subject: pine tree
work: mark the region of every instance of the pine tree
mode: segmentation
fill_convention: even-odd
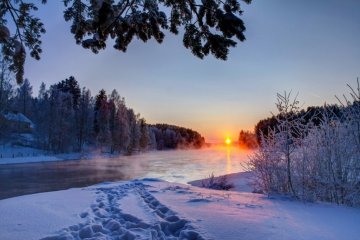
[[[73,108],[76,110],[79,104],[79,100],[81,95],[81,91],[78,83],[76,79],[72,76],[70,76],[70,77],[64,80],[63,80],[57,84],[57,88],[61,91],[65,93],[70,93],[72,96]]]
[[[13,87],[11,83],[11,73],[9,70],[9,63],[2,58],[2,56],[1,55],[0,66],[0,114],[4,111],[9,110],[10,104],[10,98],[12,97],[13,91]]]
[[[140,131],[140,129],[138,123],[139,115],[135,115],[133,109],[128,109],[127,112],[129,128],[129,144],[127,149],[127,153],[130,154],[139,149]]]
[[[117,147],[119,151],[127,152],[130,142],[130,127],[129,122],[128,111],[126,107],[125,99],[123,98],[118,102],[117,111],[117,121],[118,121],[116,129],[116,134],[117,138],[116,143],[117,141]]]
[[[144,118],[140,118],[139,121],[140,135],[139,144],[140,148],[146,150],[148,147],[150,141],[149,138],[149,132],[148,127]]]
[[[90,140],[91,132],[91,113],[92,109],[91,96],[90,90],[89,90],[84,87],[81,92],[81,95],[79,101],[79,105],[77,113],[76,111],[77,125],[77,135],[78,151],[82,151],[83,146],[85,142]]]
[[[38,100],[42,100],[45,99],[47,94],[46,85],[43,81],[40,86],[38,96]]]
[[[44,82],[42,82],[40,86],[40,87],[37,99],[37,103],[35,108],[35,112],[33,120],[36,126],[36,134],[39,147],[43,149],[49,149],[49,139],[50,123],[51,119],[49,118],[50,112],[50,103],[49,92],[46,88],[46,86]]]
[[[32,113],[31,109],[32,103],[32,87],[28,79],[25,79],[23,83],[17,90],[15,101],[16,107],[15,105],[16,110],[20,112],[29,117],[31,117],[31,113]]]
[[[129,1],[98,1],[64,0],[65,8],[64,15],[65,21],[71,21],[71,32],[74,36],[77,44],[79,44],[95,53],[106,48],[106,43],[109,38],[115,39],[114,49],[125,52],[129,44],[136,38],[146,42],[152,38],[161,44],[165,37],[165,30],[177,35],[183,32],[183,45],[190,50],[193,54],[201,59],[210,54],[220,59],[226,60],[230,48],[245,40],[244,33],[246,29],[241,17],[242,13],[239,0],[215,0],[197,1],[189,0],[181,1],[165,0],[155,1],[151,0]],[[38,60],[42,51],[41,46],[41,37],[45,32],[44,26],[40,19],[34,16],[33,12],[39,8],[31,1],[4,0],[0,2],[0,8],[2,12],[0,16],[0,42],[4,56],[11,64],[10,68],[16,75],[17,83],[22,83],[24,72],[24,67],[26,55],[26,48],[30,51],[30,56]],[[241,0],[249,5],[252,0]],[[7,26],[13,27],[11,32]],[[5,16],[10,16],[10,22]],[[178,31],[182,27],[184,31]],[[43,4],[47,0],[42,0]]]
[[[73,119],[74,119],[74,112],[72,99],[73,99],[71,94],[60,91],[56,86],[52,86],[50,92],[51,90],[50,101],[50,117],[49,142],[49,148],[56,152],[65,152],[69,151],[74,150],[76,135],[75,127]]]
[[[111,135],[110,146],[110,153],[114,153],[117,143],[116,129],[118,124],[117,113],[116,115],[117,110],[115,101],[116,102],[117,100],[118,102],[120,97],[115,89],[114,89],[111,94],[109,98],[108,106],[109,110],[109,130]]]
[[[109,141],[110,137],[109,122],[109,107],[106,93],[104,89],[102,89],[96,97],[94,115],[94,128],[95,138],[98,144],[100,144],[100,147],[106,146],[106,145]]]

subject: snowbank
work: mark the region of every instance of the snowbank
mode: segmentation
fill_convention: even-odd
[[[324,204],[306,204],[286,199],[272,199],[260,194],[246,192],[220,191],[200,188],[187,185],[166,182],[155,179],[144,179],[124,182],[110,183],[105,183],[81,189],[72,189],[63,191],[30,195],[0,201],[0,239],[75,239],[90,237],[94,239],[231,239],[331,239],[358,239],[360,232],[358,225],[360,221],[360,209]]]
[[[7,240],[30,239],[39,239],[45,236],[50,235],[57,231],[70,225],[84,222],[79,215],[80,213],[88,208],[95,200],[96,194],[92,191],[84,189],[69,189],[69,190],[35,194],[18,197],[2,200],[0,202],[0,239]]]
[[[232,191],[243,192],[253,192],[252,182],[254,177],[254,175],[250,172],[238,172],[240,173],[227,174],[227,175],[215,177],[215,181],[217,181],[222,177],[226,177],[227,182],[233,185],[235,187],[231,188]],[[190,185],[199,187],[203,187],[203,184],[206,184],[209,179],[200,179],[202,180],[197,180],[189,182]]]

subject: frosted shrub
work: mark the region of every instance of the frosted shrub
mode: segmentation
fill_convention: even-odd
[[[277,145],[278,143],[275,139],[275,130],[270,130],[268,136],[262,135],[261,146],[258,150],[254,155],[250,157],[250,165],[255,169],[256,169],[255,173],[257,176],[255,186],[257,189],[261,189],[266,192],[283,192],[287,190],[286,183],[286,171],[284,162],[284,158],[282,157]]]
[[[235,186],[231,183],[229,183],[226,175],[222,176],[216,178],[213,173],[209,176],[209,178],[203,180],[202,183],[202,187],[207,188],[218,190],[229,190],[234,187]]]
[[[256,183],[258,188],[267,193],[280,193],[289,194],[299,199],[312,201],[319,200],[354,206],[360,206],[360,96],[359,85],[357,91],[352,90],[351,94],[353,102],[347,101],[341,108],[340,117],[326,106],[316,116],[319,123],[315,126],[312,121],[304,121],[304,116],[298,113],[297,100],[290,101],[290,94],[278,95],[278,106],[279,113],[276,117],[277,123],[276,127],[269,130],[267,135],[262,135],[259,150],[250,157],[249,165],[257,177]]]

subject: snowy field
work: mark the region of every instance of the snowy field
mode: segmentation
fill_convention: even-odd
[[[249,179],[249,174],[234,174],[228,179],[239,180],[236,191],[219,191],[200,188],[183,184],[171,183],[155,179],[136,180],[113,183],[104,183],[84,188],[30,195],[7,199],[0,201],[0,239],[10,240],[17,239],[167,239],[281,239],[359,239],[360,233],[360,209],[319,203],[304,203],[281,198],[269,198],[263,195],[247,192],[238,192],[242,190],[248,191],[250,187],[242,188]]]

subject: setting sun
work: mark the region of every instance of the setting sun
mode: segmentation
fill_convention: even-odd
[[[228,136],[225,140],[225,144],[228,145],[229,145],[233,142],[232,141]]]

